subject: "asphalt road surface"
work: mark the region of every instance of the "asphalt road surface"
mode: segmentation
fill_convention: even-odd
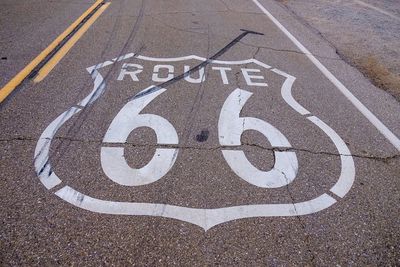
[[[100,3],[67,39],[65,51],[61,46],[13,90],[0,105],[0,215],[1,265],[53,266],[58,265],[98,265],[276,266],[314,265],[319,266],[400,265],[400,156],[400,105],[393,96],[377,88],[356,69],[342,60],[333,47],[279,3],[271,0],[113,0]],[[1,2],[0,82],[2,87],[92,5],[91,1],[8,1]]]

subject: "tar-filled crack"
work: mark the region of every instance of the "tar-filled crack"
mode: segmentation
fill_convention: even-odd
[[[292,148],[280,147],[266,147],[258,144],[246,143],[242,143],[242,145],[236,146],[225,146],[221,145],[215,146],[197,146],[174,144],[140,144],[131,142],[119,143],[104,143],[100,140],[76,139],[68,137],[55,137],[51,140],[56,140],[74,142],[93,144],[112,147],[115,146],[130,146],[140,148],[165,148],[180,149],[212,151],[214,150],[231,149],[255,148],[269,151],[274,152],[301,152],[318,155],[324,155],[337,157],[344,156],[349,156],[357,158],[364,159],[375,160],[385,162],[392,160],[400,159],[400,154],[397,154],[384,157],[381,157],[369,155],[347,154],[343,154],[325,151],[315,151],[308,149],[302,148],[298,148],[290,147]],[[28,138],[20,138],[6,139],[0,140],[0,142],[17,141],[35,141],[38,139]]]
[[[243,41],[240,41],[240,44],[247,46],[256,48],[261,49],[271,50],[273,51],[280,52],[295,53],[301,55],[307,55],[307,54],[300,51],[293,50],[289,49],[281,49],[265,46],[254,45],[247,43]],[[318,58],[332,60],[343,60],[339,57],[337,58],[324,56],[313,54],[309,54],[312,55]]]
[[[162,88],[166,88],[171,85],[183,79],[205,67],[211,63],[212,61],[217,59],[224,54],[231,48],[235,45],[242,39],[249,34],[264,35],[263,33],[256,32],[251,30],[241,29],[242,33],[221,49],[212,56],[208,58],[204,61],[185,72],[161,84],[157,86],[154,86],[150,88],[135,95],[132,99],[136,99],[160,90]]]
[[[257,54],[260,52],[261,48],[259,47],[258,46],[255,52],[252,57],[254,59],[256,59]]]
[[[103,93],[102,89],[105,82],[114,70],[116,65],[113,65],[107,73],[104,78],[102,82],[96,89],[89,100],[87,105],[82,108],[78,115],[79,120],[75,121],[69,129],[68,128],[67,134],[73,134],[77,132],[81,127],[91,111],[93,102],[97,99],[98,95]],[[140,7],[139,13],[126,41],[119,53],[119,57],[126,53],[127,48],[135,38],[140,26],[143,17],[145,4],[145,0],[142,0],[141,9]],[[35,160],[42,155],[44,149],[52,139],[46,139],[49,141],[44,144],[36,155],[34,159]],[[98,74],[97,65],[90,74],[93,77]],[[60,151],[60,152],[57,158],[58,160],[61,159],[64,152]],[[42,164],[48,166],[49,164],[49,158],[47,158],[47,161]],[[55,150],[62,150],[61,149],[61,145],[60,143]],[[53,167],[57,165],[57,160],[53,160]],[[70,111],[65,113],[64,118],[69,114]],[[64,151],[67,150],[68,146],[64,147]],[[104,49],[101,55],[103,56],[105,51]],[[59,125],[55,126],[58,130]]]
[[[140,97],[148,94],[153,92],[157,90],[161,87],[165,87],[178,81],[190,75],[191,73],[196,72],[203,67],[205,67],[213,60],[218,58],[232,47],[248,34],[264,35],[260,33],[248,30],[242,30],[243,32],[237,37],[224,47],[215,54],[203,62],[194,67],[188,71],[156,87],[153,87],[146,91],[136,95],[135,97]],[[103,92],[101,91],[103,86],[99,86],[96,92],[92,96],[88,103],[90,103],[81,110],[79,115],[80,123],[74,122],[70,129],[68,130],[68,134],[73,134],[75,129],[75,131],[79,130],[82,125],[87,117],[94,99],[96,99],[98,94]],[[143,0],[140,11],[139,10],[139,15],[127,40],[122,49],[120,55],[124,52],[128,45],[135,37],[138,30],[139,25],[143,17],[145,1]],[[42,146],[39,152],[34,159],[35,160],[42,154],[43,150],[48,144],[47,143]],[[103,81],[103,85],[110,74],[113,70],[113,67],[107,74]],[[91,74],[93,76],[98,72],[96,68],[94,68]],[[58,159],[62,159],[62,152],[58,155]],[[61,144],[59,144],[56,150],[60,149]],[[43,164],[48,166],[48,161]],[[56,160],[52,165],[57,164]],[[48,139],[49,143],[53,140]],[[210,40],[209,33],[208,33],[208,37]],[[67,112],[65,116],[69,115]]]
[[[348,154],[343,154],[325,151],[314,151],[309,149],[301,148],[282,148],[276,147],[272,148],[263,146],[258,144],[245,143],[239,146],[215,146],[211,147],[197,146],[167,145],[159,144],[139,144],[130,142],[122,143],[104,143],[100,140],[95,140],[81,139],[66,137],[61,137],[59,136],[52,139],[46,138],[48,140],[55,140],[75,142],[93,144],[101,144],[107,146],[119,146],[124,145],[136,147],[172,148],[185,149],[201,150],[205,150],[232,149],[232,148],[237,149],[249,147],[255,147],[259,149],[267,150],[273,152],[302,152],[319,155],[336,156],[336,157],[345,156],[351,156],[356,158],[374,160],[385,162],[392,160],[400,159],[400,154],[390,155],[391,156],[382,157],[370,155]],[[8,142],[21,141],[36,142],[38,138],[28,137],[21,137],[14,137],[10,138],[0,139],[0,142]]]
[[[22,141],[37,141],[37,139],[36,138],[28,137],[24,137],[20,136],[22,137],[13,137],[2,139],[0,139],[0,142],[5,142]]]
[[[162,26],[178,31],[187,33],[204,35],[208,35],[208,33],[206,32],[196,31],[199,30],[205,30],[205,28],[182,28],[168,24],[164,21],[162,21],[153,16],[147,15],[148,16],[152,18],[153,20],[158,22],[160,26]],[[264,49],[279,52],[295,53],[301,55],[307,55],[307,54],[300,51],[293,50],[289,49],[281,49],[272,47],[255,45],[247,43],[247,42],[241,40],[239,43],[246,46],[257,48],[255,55],[251,58],[255,58],[256,54],[260,51],[258,50]],[[322,56],[323,55],[311,54],[314,56],[321,59],[336,60],[344,60],[340,57],[336,58],[332,57]],[[213,33],[214,37],[215,36],[226,38],[224,36]]]
[[[164,88],[184,78],[206,66],[213,60],[217,59],[235,45],[244,37],[249,34],[263,35],[264,34],[248,30],[242,30],[243,32],[215,54],[203,62],[194,67],[188,71],[160,85],[160,87],[153,87],[153,89],[157,89],[163,86]],[[98,93],[102,93],[102,88],[100,85],[92,96],[87,105],[79,113],[80,123],[74,122],[67,132],[68,136],[70,134],[74,135],[80,128],[89,114],[94,99],[96,99]],[[135,37],[140,23],[143,16],[145,0],[142,0],[142,3],[138,18],[125,44],[121,50],[120,57],[124,51],[125,51],[129,44]],[[55,137],[56,138],[47,138],[48,142],[52,142],[54,140],[62,141],[57,146],[55,150],[61,150],[61,146],[64,142],[63,141],[67,141],[67,145],[64,148],[53,161],[52,167],[49,171],[52,172],[52,170],[62,158],[69,145],[74,140],[66,138],[63,139]],[[43,162],[39,175],[50,165],[50,157],[47,157],[45,162]],[[48,143],[46,142],[35,157],[35,161],[43,152]],[[103,81],[104,84],[108,77],[114,69],[114,66],[108,72]],[[136,95],[135,97],[139,97],[153,92],[154,91],[147,90],[140,95]],[[94,68],[91,74],[92,78],[98,72],[97,68]],[[208,41],[210,41],[209,27],[208,29]],[[159,198],[164,198],[161,193]]]

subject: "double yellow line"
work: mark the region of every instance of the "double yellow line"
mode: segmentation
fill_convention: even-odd
[[[39,82],[43,80],[55,66],[68,52],[74,45],[105,10],[109,5],[110,3],[103,3],[104,0],[98,0],[75,21],[44,50],[23,69],[0,90],[0,103],[4,101],[8,95],[10,95],[15,88],[42,62],[65,38],[73,32],[75,28],[79,26],[87,16],[97,8],[97,10],[79,29],[51,58],[38,72],[33,82]]]

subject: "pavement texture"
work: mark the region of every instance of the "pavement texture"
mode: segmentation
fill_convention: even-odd
[[[400,167],[399,151],[389,142],[252,1],[190,0],[155,1],[113,0],[108,8],[48,76],[40,84],[26,80],[1,107],[0,166],[0,215],[0,261],[2,266],[103,265],[163,266],[167,265],[277,266],[400,265],[399,229]],[[341,59],[334,47],[280,4],[270,0],[259,0],[261,4],[275,17],[371,111],[396,135],[400,137],[400,105],[393,96],[377,88],[355,68]],[[298,167],[289,164],[297,173],[291,178],[290,172],[280,171],[284,183],[274,188],[261,187],[250,182],[254,177],[240,160],[230,166],[223,153],[227,150],[243,152],[256,170],[269,172],[279,160],[279,153],[295,154]],[[164,165],[169,170],[157,180],[134,186],[123,185],[121,180],[134,181],[136,176],[127,176],[118,168],[116,177],[107,172],[104,166],[117,166],[122,158],[130,170],[141,168],[160,153],[158,149],[176,150],[172,158],[163,159],[154,169],[153,178]],[[36,30],[33,35],[47,43],[93,3],[88,1],[59,2],[60,14],[50,19],[58,22],[40,25],[50,29],[44,36]],[[21,60],[0,71],[3,82],[36,51],[43,49],[25,36],[16,34],[4,48]],[[283,140],[248,128],[252,117],[273,126],[290,142],[290,146],[277,145],[271,140]],[[291,89],[292,97],[312,115],[302,116],[282,96],[282,89],[287,81],[282,72],[296,78]],[[351,164],[343,169],[343,162],[354,162],[355,174],[350,190],[342,197],[331,191],[343,173],[351,180]],[[73,106],[78,112],[68,120],[57,124],[59,128],[51,138],[40,138],[44,130],[59,116]],[[311,120],[315,116],[338,135],[351,154],[342,154],[329,135]],[[221,124],[237,121],[231,108],[227,119],[221,115],[227,102],[243,106],[237,115],[246,119],[225,131]],[[121,134],[131,118],[136,123],[148,123],[132,130],[122,142],[105,140],[106,133]],[[256,205],[274,205],[287,204],[290,213],[284,216],[281,208],[277,208],[275,216],[258,214]],[[319,210],[316,203],[299,206],[295,203],[307,202],[326,194],[334,203]],[[89,105],[81,102],[96,87],[91,76],[104,78],[104,90],[98,88]],[[62,183],[46,188],[43,169],[58,176]],[[129,102],[140,112],[130,109],[118,127],[110,127]],[[103,151],[123,148],[123,155],[105,161]],[[49,160],[39,169],[34,166],[49,143]],[[133,211],[121,207],[119,203],[136,203],[135,215],[109,214]],[[165,120],[174,128],[178,141],[161,142],[162,137],[173,139]],[[239,145],[220,144],[232,134],[240,140]],[[199,64],[204,67],[183,78],[178,75]],[[232,220],[222,208],[240,207]],[[140,91],[155,85],[167,90],[150,91],[135,97]],[[136,103],[155,94],[159,95],[145,106]],[[192,209],[201,212],[171,211],[172,206]],[[237,88],[243,89],[234,102],[228,101]],[[67,187],[78,191],[72,195],[58,193]],[[243,167],[246,171],[237,175],[234,167]],[[97,76],[87,68],[98,66]],[[148,204],[156,204],[148,215]],[[311,210],[306,216],[300,214],[304,209]],[[205,61],[190,55],[219,61]],[[20,56],[27,48],[30,56]],[[243,29],[264,34],[244,33]],[[94,211],[90,209],[104,208],[103,213]],[[39,154],[34,152],[40,139]],[[143,114],[158,115],[146,119]],[[229,68],[222,76],[221,67]],[[32,14],[31,24],[38,22]],[[219,217],[224,219],[212,225]],[[246,99],[247,92],[253,93]]]
[[[398,30],[400,26],[400,5],[399,1],[375,1],[371,0],[365,1],[356,0],[348,1],[332,1],[314,0],[310,1],[306,0],[295,1],[291,0],[280,0],[279,2],[287,8],[295,16],[303,23],[319,34],[336,49],[339,55],[350,64],[356,67],[378,87],[387,91],[400,101],[400,54],[399,50],[400,44],[400,38]]]
[[[19,1],[5,0],[0,2],[0,23],[2,26],[0,29],[1,42],[0,40],[0,87],[2,87],[21,70],[43,50],[74,21],[91,5],[90,1],[59,1],[37,0],[33,1],[25,0]]]

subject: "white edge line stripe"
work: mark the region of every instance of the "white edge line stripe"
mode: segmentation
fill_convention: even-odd
[[[370,122],[376,127],[397,150],[400,151],[400,139],[391,132],[385,125],[354,96],[332,73],[316,58],[312,55],[310,51],[301,44],[280,22],[256,0],[252,0],[277,27],[299,48],[313,63],[337,88]]]

